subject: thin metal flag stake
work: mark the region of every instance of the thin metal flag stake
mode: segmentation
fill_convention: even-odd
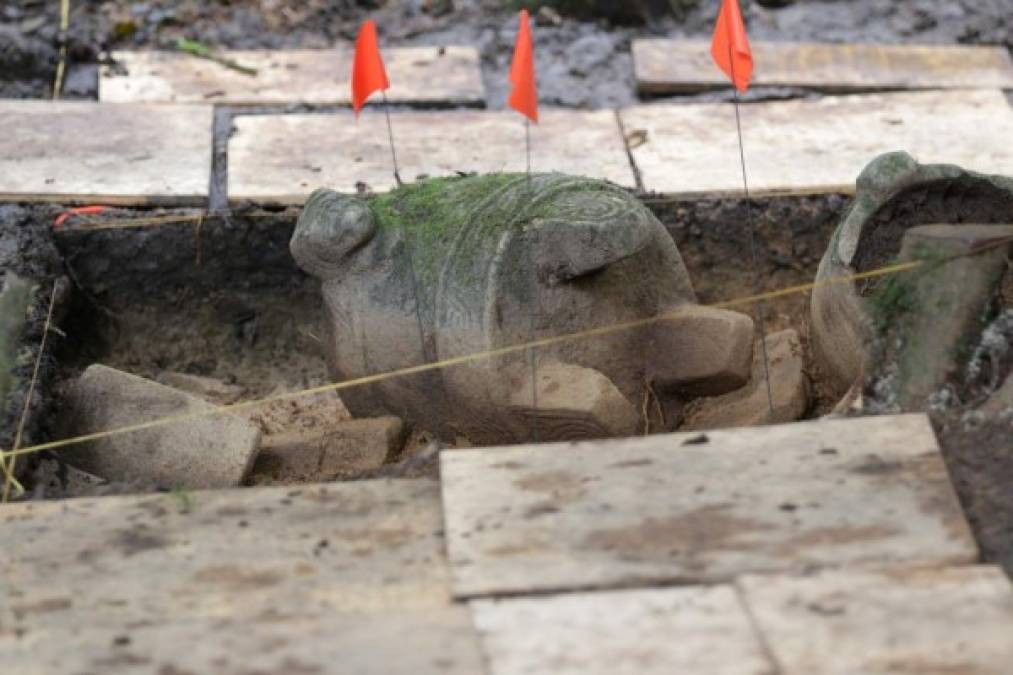
[[[404,185],[399,174],[399,169],[395,149],[389,105],[385,90],[381,90],[384,113],[386,121],[390,148],[391,152],[393,168],[393,173],[398,186]]]
[[[732,45],[729,43],[729,58],[732,74],[732,85],[734,106],[741,167],[746,204],[747,223],[750,235],[750,254],[754,280],[754,293],[760,293],[761,283],[757,260],[756,247],[755,225],[753,219],[744,153],[744,147],[739,106],[739,94],[735,81],[734,58],[732,52]],[[761,345],[769,410],[772,418],[774,413],[774,409],[770,379],[769,362],[766,340],[766,321],[765,302],[761,299],[757,304],[761,336]]]
[[[529,339],[532,343],[536,338],[536,316],[539,303],[538,298],[537,273],[535,262],[533,229],[527,248],[530,273],[529,331]],[[537,358],[536,347],[532,346],[529,350],[529,357],[532,386],[532,438],[535,443],[539,442]],[[531,164],[530,120],[525,116],[526,181],[529,199],[533,199],[533,192]]]

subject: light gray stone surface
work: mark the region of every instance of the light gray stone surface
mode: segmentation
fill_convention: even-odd
[[[70,464],[108,480],[121,481],[143,481],[170,488],[218,488],[238,486],[252,467],[260,443],[260,430],[245,418],[225,413],[200,415],[214,407],[200,399],[152,381],[98,364],[89,367],[73,384],[68,393],[61,427],[64,437],[80,436],[115,430],[166,418],[179,417],[178,421],[151,428],[108,436],[66,447],[60,451],[60,457]]]
[[[803,577],[748,576],[737,582],[757,626],[784,675],[906,675],[912,673],[1007,675],[1013,662],[1013,588],[1000,568],[992,566],[972,566],[943,569],[897,569],[881,572],[843,571]]]
[[[113,105],[85,101],[2,100],[0,104],[4,133],[0,135],[0,201],[77,202],[132,205],[179,204],[203,205],[207,199],[210,181],[212,134],[212,109],[211,105],[169,106],[135,104]]]
[[[696,673],[712,675],[772,675],[775,671],[766,656],[732,587],[718,586],[581,593],[531,598],[471,601],[469,605],[489,664],[490,675],[514,675],[537,673],[560,675],[669,675],[675,673]]]
[[[925,415],[817,421],[728,431],[663,435],[627,440],[441,452],[441,472],[448,547],[456,596],[464,597],[657,584],[661,582],[721,582],[749,572],[796,572],[825,567],[854,567],[892,564],[941,565],[972,562],[978,550],[958,503],[931,428]]]

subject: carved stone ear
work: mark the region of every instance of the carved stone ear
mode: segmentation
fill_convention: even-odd
[[[326,189],[318,189],[307,199],[290,242],[290,250],[297,264],[308,273],[323,280],[331,278],[340,271],[341,263],[344,258],[370,241],[376,233],[376,223],[368,204],[361,199]]]

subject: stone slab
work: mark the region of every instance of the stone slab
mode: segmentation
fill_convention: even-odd
[[[248,116],[235,119],[236,130],[229,142],[229,197],[232,202],[251,201],[300,205],[313,190],[321,186],[353,194],[360,183],[378,192],[395,187],[385,118],[382,112],[365,110],[357,122],[351,113]],[[432,177],[454,175],[458,172],[523,172],[525,168],[525,131],[521,116],[510,112],[455,110],[447,111],[399,111],[391,114],[402,179],[410,181],[421,175]],[[540,124],[531,126],[532,170],[560,172],[602,178],[630,187],[636,184],[613,111],[542,110]]]
[[[4,133],[0,135],[0,201],[79,203],[83,202],[125,205],[200,205],[207,201],[210,180],[212,133],[212,107],[204,105],[184,106],[112,105],[81,101],[2,100],[0,104]]]
[[[471,601],[470,607],[492,675],[519,675],[523,673],[552,673],[556,675],[640,675],[686,673],[770,675],[774,671],[752,629],[750,622],[734,590],[728,586],[602,592],[517,599]]]
[[[378,613],[329,613],[316,616],[244,618],[199,618],[93,629],[84,617],[79,625],[58,630],[28,630],[18,636],[0,631],[0,654],[7,672],[23,675],[80,675],[87,672],[120,675],[205,673],[219,675],[283,674],[400,675],[476,675],[484,672],[481,654],[466,607],[448,607],[437,610],[416,610]]]
[[[755,64],[753,86],[764,86],[811,88],[837,92],[893,89],[994,88],[1013,89],[1013,63],[1006,49],[999,47],[955,45],[917,45],[796,43],[792,42],[751,42],[751,48]],[[643,94],[656,95],[696,92],[729,86],[727,78],[713,63],[709,41],[658,39],[638,39],[633,41],[632,50],[638,90]]]
[[[751,572],[792,572],[827,567],[897,564],[940,565],[971,562],[977,558],[976,544],[961,511],[927,417],[921,414],[810,422],[726,431],[669,434],[622,440],[441,452],[441,475],[448,548],[455,597],[466,597],[676,583],[717,583]]]
[[[943,673],[1007,675],[1013,662],[1013,588],[999,567],[983,566],[928,570],[897,570],[881,572],[834,572],[799,578],[748,576],[738,582],[757,627],[784,675],[821,675]]]
[[[443,610],[450,602],[449,576],[443,551],[442,526],[438,488],[433,481],[389,480],[324,485],[95,498],[7,505],[0,512],[0,540],[18,543],[0,558],[0,578],[6,590],[0,608],[0,632],[24,630],[67,630],[84,624],[94,628],[198,619],[249,620],[337,613],[378,613]]]
[[[754,195],[854,193],[856,177],[872,158],[887,151],[905,150],[921,162],[951,163],[986,173],[1013,175],[1013,145],[995,140],[1013,136],[1013,109],[999,90],[876,94],[756,103],[741,106],[741,121],[750,192]],[[703,104],[634,106],[620,112],[627,136],[647,134],[644,142],[630,149],[646,190],[687,197],[706,195],[742,195],[743,189],[734,107],[725,102]]]
[[[99,99],[107,102],[192,103],[211,103],[244,106],[286,105],[293,104],[350,106],[350,77],[353,54],[347,49],[305,49],[277,51],[259,50],[221,51],[221,55],[258,71],[253,77],[212,61],[173,51],[118,51],[111,54],[115,64],[101,67],[99,79]],[[485,100],[478,50],[472,47],[449,46],[386,48],[383,55],[391,87],[386,94],[392,103],[443,106],[482,106]]]

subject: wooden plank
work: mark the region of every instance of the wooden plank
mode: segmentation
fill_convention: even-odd
[[[202,204],[207,199],[210,179],[212,136],[212,106],[187,106],[110,105],[91,102],[61,102],[26,100],[0,100],[0,111],[4,132],[0,137],[0,201],[86,202],[131,205],[157,204],[172,205]]]
[[[378,192],[394,187],[385,118],[379,111],[365,111],[356,124],[351,114],[281,115],[240,117],[235,120],[236,131],[229,144],[229,199],[234,202],[250,200],[271,203],[300,204],[317,187],[328,187],[345,192],[355,192],[359,182]],[[514,112],[455,111],[429,112],[415,111],[391,113],[402,178],[408,182],[420,175],[435,176],[453,175],[457,172],[525,171],[524,125]],[[533,171],[558,171],[607,179],[623,185],[634,186],[633,175],[613,111],[542,110],[540,124],[531,128]]]
[[[753,85],[764,86],[812,88],[827,91],[866,91],[896,89],[933,89],[952,88],[1013,89],[1013,61],[1005,48],[996,46],[931,45],[842,44],[783,42],[752,42],[751,46],[755,64]],[[704,90],[729,87],[727,79],[715,65],[711,56],[709,41],[658,39],[638,39],[633,41],[632,49],[638,90],[643,94],[656,95],[699,92]]]
[[[997,138],[1013,137],[1013,111],[1000,91],[983,91],[896,93],[757,103],[742,107],[742,128],[750,190],[753,195],[853,193],[855,180],[866,164],[881,153],[905,149],[922,163],[952,163],[986,173],[1013,175],[1013,144],[996,142]],[[712,104],[636,106],[620,112],[628,136],[646,135],[646,141],[631,148],[646,190],[685,196],[704,195],[742,195],[743,189],[734,110],[730,104]]]
[[[979,675],[1008,675],[1013,659],[1013,589],[1000,568],[988,566],[931,570],[875,572],[838,572],[798,578],[750,576],[738,582],[758,627],[784,675],[963,673]]]
[[[928,418],[921,414],[812,422],[694,434],[681,433],[622,440],[455,451],[441,454],[441,474],[448,549],[455,597],[465,597],[672,583],[716,583],[750,572],[790,572],[826,567],[895,564],[941,565],[974,561],[978,551],[953,491]]]
[[[308,49],[276,51],[223,51],[222,55],[258,71],[253,77],[215,62],[172,51],[120,51],[112,53],[115,64],[100,69],[99,99],[106,102],[195,103],[213,103],[243,106],[303,104],[310,105],[350,105],[350,83],[352,53],[346,49]],[[383,52],[391,86],[387,94],[391,102],[402,104],[452,106],[483,106],[485,99],[478,51],[469,46],[389,48]]]
[[[283,674],[287,675],[337,673],[348,675],[480,675],[485,669],[467,608],[457,606],[434,610],[412,610],[375,613],[326,613],[315,616],[272,615],[226,618],[202,617],[94,628],[83,614],[76,625],[57,630],[32,629],[16,634],[0,631],[0,654],[6,672],[21,675],[80,675],[85,672],[112,675],[207,673],[217,675]]]
[[[572,594],[525,599],[471,601],[470,605],[492,675],[516,675],[531,673],[551,673],[555,675],[668,675],[674,673],[767,675],[773,672],[734,590],[727,586]]]
[[[253,488],[245,490],[103,498],[9,505],[0,512],[0,540],[17,544],[4,547],[0,576],[9,589],[0,605],[0,626],[7,630],[73,627],[83,622],[92,627],[209,617],[221,619],[342,612],[378,612],[441,609],[449,606],[449,577],[443,552],[442,527],[438,489],[433,481],[367,481],[300,488]]]

